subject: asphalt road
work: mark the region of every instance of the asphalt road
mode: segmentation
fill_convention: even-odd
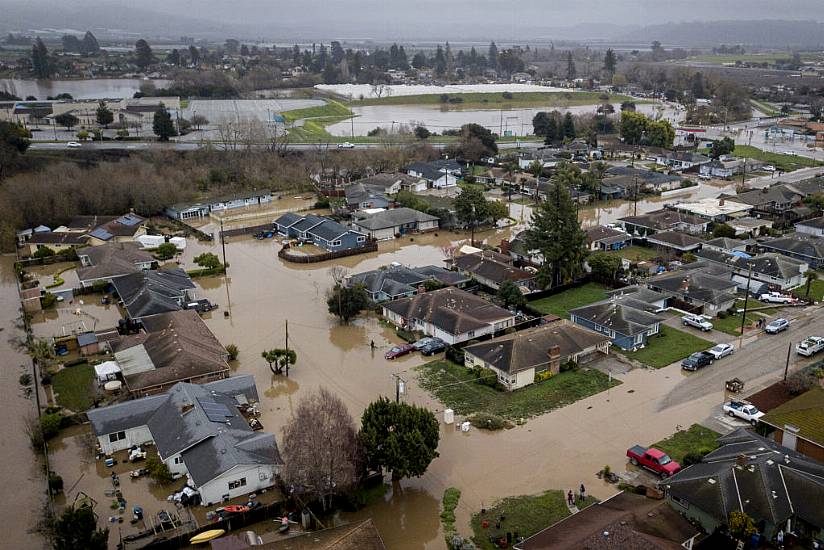
[[[33,142],[30,146],[30,150],[52,150],[69,151],[92,150],[133,150],[137,151],[154,150],[164,150],[189,151],[208,146],[212,146],[219,149],[223,148],[223,144],[214,142],[168,142],[164,143],[156,142],[138,142],[130,141],[124,142],[110,141],[83,143],[80,148],[69,148],[64,142]],[[338,150],[337,143],[289,143],[288,149],[298,151],[314,151],[320,149]],[[535,149],[543,146],[541,142],[528,141],[517,143],[499,143],[499,149]],[[352,149],[359,150],[384,148],[385,144],[375,143],[355,143]],[[431,143],[432,147],[439,149],[445,148],[449,144],[437,143]],[[261,145],[257,147],[263,148],[265,146]]]

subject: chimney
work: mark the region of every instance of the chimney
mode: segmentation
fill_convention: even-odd
[[[744,454],[739,454],[736,459],[736,465],[743,467],[747,464],[748,457]]]
[[[500,249],[502,254],[508,255],[510,251],[510,245],[511,247],[509,240],[503,239],[502,241],[501,239]]]
[[[560,365],[561,359],[560,348],[558,345],[554,345],[547,350],[547,355],[549,360],[549,364],[548,369],[554,374],[560,373]]]
[[[725,203],[725,199],[721,198],[720,200],[719,198],[719,206],[722,207],[723,207]]]

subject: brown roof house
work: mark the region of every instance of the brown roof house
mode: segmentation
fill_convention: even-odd
[[[561,364],[569,362],[584,363],[609,351],[610,341],[609,337],[576,325],[566,320],[562,320],[496,338],[464,348],[465,366],[490,369],[497,374],[498,381],[509,391],[524,387],[536,381],[558,373]]]
[[[134,335],[125,336],[112,343],[115,359],[120,367],[127,388],[135,395],[149,395],[165,391],[177,382],[203,383],[229,376],[228,355],[225,349],[194,310],[180,310],[142,318],[143,331]]]
[[[686,544],[695,540],[699,535],[699,530],[673,510],[665,501],[651,499],[628,492],[621,492],[611,497],[592,505],[562,520],[515,545],[515,550],[544,550],[567,549],[592,550],[679,550],[693,547]]]
[[[532,273],[518,268],[511,265],[511,258],[507,258],[507,263],[495,259],[502,255],[489,251],[482,251],[472,254],[466,254],[453,259],[452,266],[461,274],[471,277],[484,286],[497,290],[505,281],[509,281],[519,286],[524,294],[533,290],[534,277]]]
[[[415,296],[398,300],[384,304],[382,309],[384,318],[396,326],[409,330],[422,332],[428,336],[440,338],[449,344],[455,344],[488,334],[494,334],[514,325],[515,315],[511,312],[495,305],[471,293],[452,287],[448,287],[436,291],[420,293]]]
[[[77,269],[77,274],[82,287],[90,287],[99,281],[111,282],[113,279],[149,269],[156,263],[153,256],[139,247],[138,243],[126,242],[110,242],[102,245],[84,248],[78,251],[78,256],[81,262],[82,266]]]
[[[68,232],[49,232],[34,232],[26,242],[29,254],[33,254],[42,248],[48,248],[55,252],[63,252],[73,248],[84,246],[87,241],[86,235]]]
[[[775,441],[788,449],[793,450],[824,463],[824,388],[814,388],[767,412],[759,421],[773,429],[772,436]]]

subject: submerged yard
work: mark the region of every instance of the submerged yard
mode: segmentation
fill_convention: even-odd
[[[662,324],[659,334],[648,339],[646,347],[635,352],[625,351],[620,352],[630,358],[655,368],[661,368],[683,359],[695,352],[711,348],[714,343],[694,335]]]
[[[611,385],[608,375],[593,369],[581,369],[563,372],[548,379],[511,392],[499,390],[479,382],[472,370],[447,360],[437,360],[418,367],[420,385],[459,415],[469,415],[482,412],[511,420],[536,416],[598,393],[620,384],[618,380],[612,378]]]

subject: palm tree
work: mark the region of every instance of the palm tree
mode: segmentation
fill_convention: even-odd
[[[806,284],[806,290],[805,295],[808,299],[810,292],[812,283],[819,278],[817,272],[812,269],[808,269],[805,274]]]

